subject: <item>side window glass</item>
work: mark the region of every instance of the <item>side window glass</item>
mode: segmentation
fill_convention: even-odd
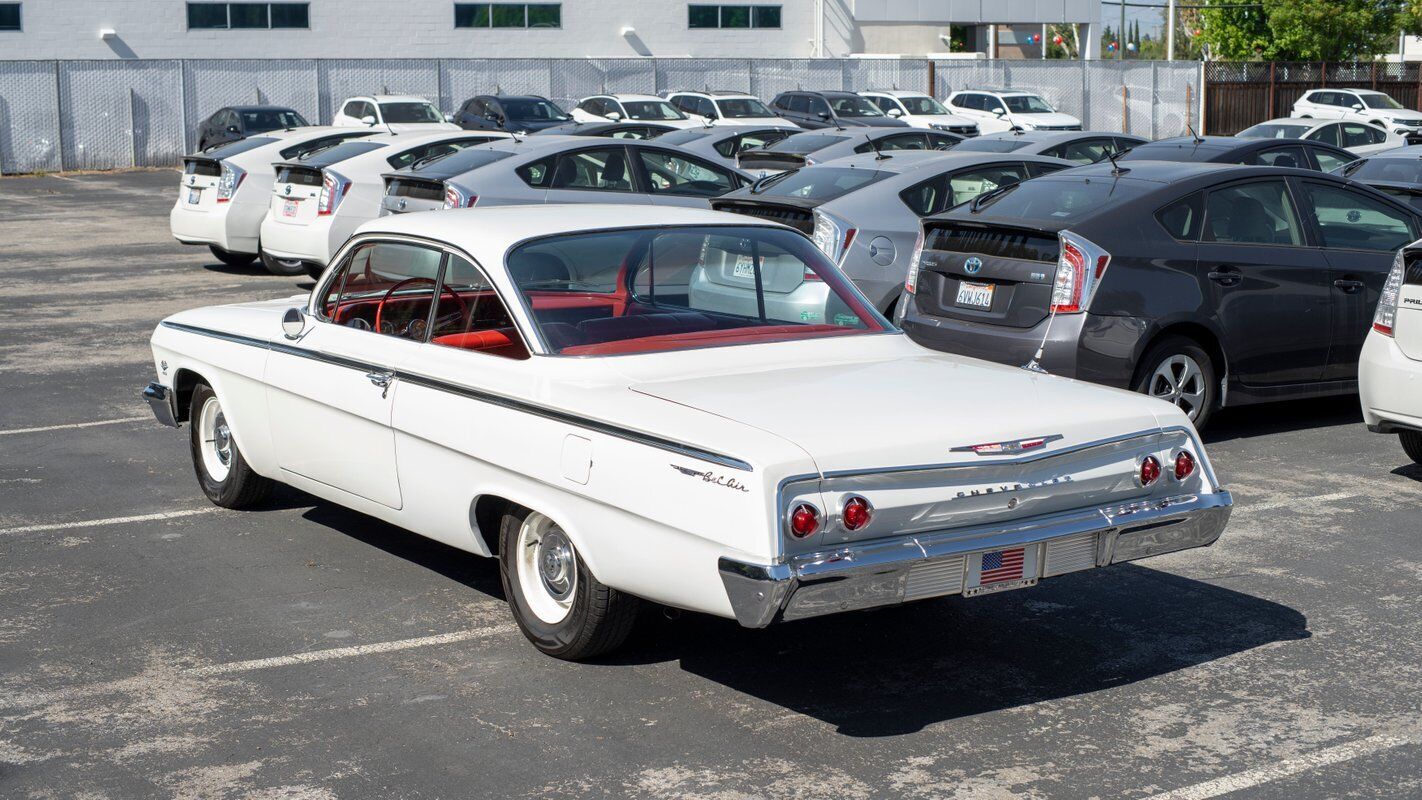
[[[1302,150],[1296,147],[1283,147],[1263,150],[1256,154],[1256,164],[1278,167],[1309,168],[1310,166]]]
[[[1061,153],[1059,157],[1080,164],[1092,164],[1104,159],[1113,146],[1112,140],[1106,139],[1088,139],[1067,144],[1060,148]]]
[[[610,135],[609,138],[642,140],[650,138],[650,129],[645,127],[630,127],[617,130]]]
[[[428,318],[443,255],[440,251],[405,243],[373,242],[357,247],[333,281],[324,300],[322,311],[325,318],[334,323],[386,335],[424,341],[428,333]]]
[[[1334,153],[1320,149],[1314,149],[1314,157],[1318,160],[1320,171],[1327,172],[1331,172],[1349,163],[1354,159],[1351,156],[1347,157],[1340,156]]]
[[[1336,124],[1324,125],[1304,138],[1337,146],[1339,142],[1340,125]]]
[[[924,217],[939,212],[945,208],[947,175],[939,175],[912,186],[900,193],[900,198],[913,213],[920,217]]]
[[[1372,130],[1364,125],[1353,123],[1349,123],[1338,126],[1341,130],[1341,143],[1334,143],[1346,148],[1369,145],[1373,143]]]
[[[808,100],[808,109],[809,113],[817,115],[824,114],[828,114],[830,110],[828,104],[824,99],[816,97],[811,97],[806,99]]]
[[[1302,245],[1304,240],[1298,217],[1283,180],[1268,180],[1226,187],[1210,192],[1207,199],[1205,229],[1205,241],[1252,244]]]
[[[631,192],[634,188],[626,160],[625,152],[621,147],[566,153],[559,158],[549,188],[554,189],[582,189]]]
[[[718,196],[736,188],[736,183],[730,173],[700,161],[668,152],[641,148],[637,151],[646,170],[651,190],[654,194],[668,194],[710,197]]]
[[[1325,247],[1392,252],[1416,239],[1412,231],[1410,218],[1406,213],[1351,189],[1309,182],[1303,185],[1311,204],[1315,220]]]
[[[887,114],[890,110],[895,108],[892,100],[886,97],[879,97],[878,96],[869,98],[878,108]]]
[[[342,112],[345,116],[352,117],[359,119],[358,111],[360,105],[358,101],[351,101],[344,105]]]
[[[1199,227],[1201,216],[1201,195],[1195,194],[1168,206],[1156,214],[1157,220],[1173,238],[1183,241],[1194,241],[1198,239]]]
[[[430,340],[433,344],[470,350],[513,359],[527,359],[529,353],[505,305],[483,273],[469,261],[459,256],[451,256],[447,263],[432,322]]]
[[[1064,165],[1029,162],[1026,165],[1029,177],[1036,177],[1052,173],[1067,168]]]
[[[809,99],[803,95],[794,95],[789,100],[788,109],[794,112],[805,113],[809,113]]]
[[[551,181],[555,159],[547,158],[521,166],[516,171],[520,178],[531,187],[540,188],[546,188]]]
[[[949,177],[948,194],[948,203],[949,207],[972,200],[982,194],[1027,179],[1023,167],[1019,164],[992,166],[954,173]]]

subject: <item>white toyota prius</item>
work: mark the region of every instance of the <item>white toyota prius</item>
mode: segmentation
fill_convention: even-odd
[[[1372,327],[1365,341],[1359,364],[1359,390],[1365,424],[1374,432],[1398,435],[1404,451],[1416,464],[1422,464],[1422,240],[1399,250],[1379,298]]]
[[[309,296],[189,310],[162,321],[151,337],[158,378],[143,393],[161,422],[190,425],[190,449],[200,490],[222,507],[255,507],[278,481],[478,555],[497,557],[513,617],[529,640],[546,653],[571,660],[606,652],[625,640],[642,600],[734,619],[748,627],[946,595],[978,596],[1035,585],[1041,579],[1210,544],[1222,533],[1232,507],[1192,426],[1176,406],[1146,396],[924,349],[893,328],[803,234],[776,223],[707,210],[629,205],[552,205],[468,209],[383,217],[360,228]],[[782,317],[766,299],[786,277],[812,276],[830,288],[819,311]],[[740,287],[739,295],[692,291],[706,280]]]

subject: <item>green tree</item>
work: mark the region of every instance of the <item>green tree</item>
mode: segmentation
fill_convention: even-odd
[[[1231,60],[1262,59],[1324,61],[1368,60],[1395,49],[1397,35],[1410,21],[1422,28],[1422,0],[1259,0],[1258,5],[1243,6],[1239,0],[1224,0],[1226,6],[1200,9],[1201,31],[1199,38],[1209,49],[1211,58]],[[1417,11],[1409,17],[1408,10]]]

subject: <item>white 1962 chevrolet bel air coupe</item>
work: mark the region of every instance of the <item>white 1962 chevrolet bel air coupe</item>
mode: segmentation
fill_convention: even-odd
[[[467,551],[499,558],[508,601],[521,630],[543,652],[572,660],[606,652],[625,639],[640,599],[735,619],[746,627],[945,595],[977,595],[1032,585],[1043,578],[1213,543],[1222,532],[1231,507],[1188,420],[1174,406],[1151,398],[920,348],[884,320],[804,236],[784,226],[729,214],[680,208],[581,205],[478,209],[387,217],[368,224],[341,249],[309,298],[195,309],[162,321],[151,339],[159,377],[144,393],[162,422],[191,425],[191,451],[200,485],[212,502],[233,508],[256,505],[278,481]],[[776,302],[807,280],[828,285],[823,310]]]

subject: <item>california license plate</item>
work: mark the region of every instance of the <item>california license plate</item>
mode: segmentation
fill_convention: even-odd
[[[296,216],[299,205],[299,201],[292,199],[287,199],[283,201],[282,211],[282,215],[289,218]]]
[[[198,189],[190,189],[187,192],[187,203],[194,205],[199,204],[201,193]]]
[[[1038,582],[1039,545],[1034,544],[979,553],[968,556],[968,574],[963,594],[967,597],[989,594],[1032,586]]]
[[[736,263],[733,266],[733,277],[740,278],[753,279],[755,275],[753,258],[747,256],[738,256]]]
[[[988,309],[992,307],[993,296],[995,287],[991,284],[977,283],[962,281],[959,285],[956,300],[956,305],[974,308]]]

